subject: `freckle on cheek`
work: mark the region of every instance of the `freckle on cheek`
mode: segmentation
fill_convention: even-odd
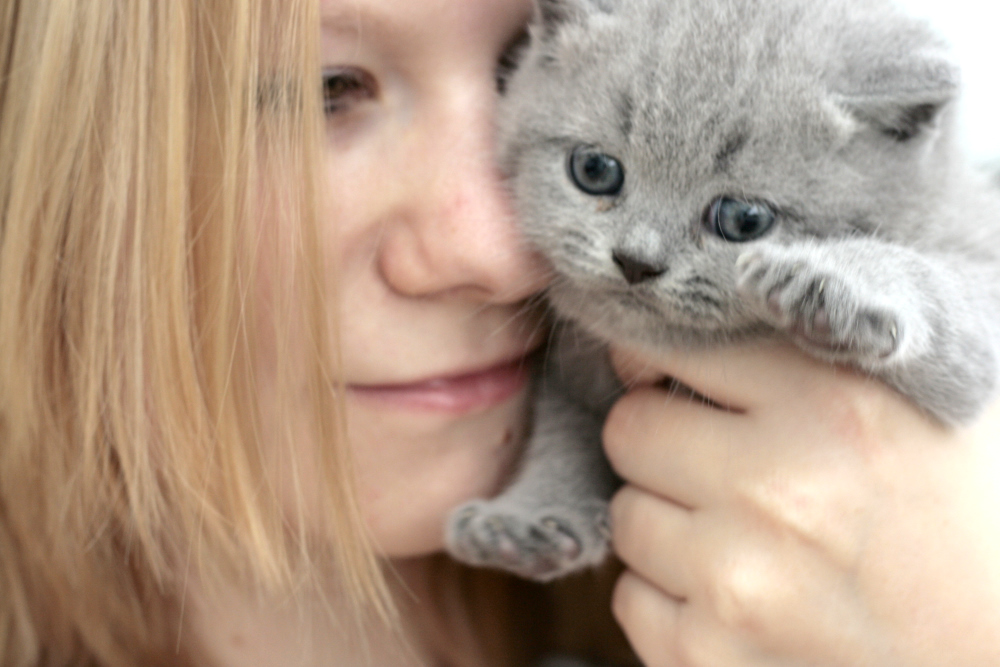
[[[469,198],[467,194],[460,192],[453,197],[447,205],[446,210],[446,214],[453,216],[452,220],[461,220],[461,217],[469,206]]]

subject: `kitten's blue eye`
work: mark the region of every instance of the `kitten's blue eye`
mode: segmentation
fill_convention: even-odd
[[[600,152],[589,146],[577,146],[570,155],[568,167],[569,174],[575,185],[586,194],[597,196],[612,196],[617,194],[621,191],[625,177],[624,170],[621,164],[616,158]]]
[[[711,206],[709,212],[709,221],[712,231],[727,241],[740,243],[754,240],[768,232],[775,222],[776,217],[773,211],[764,204],[723,197],[716,200]]]

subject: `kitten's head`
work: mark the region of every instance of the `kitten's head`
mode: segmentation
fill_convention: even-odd
[[[902,239],[919,231],[947,187],[951,115],[946,111],[957,90],[957,73],[940,41],[924,26],[877,0],[539,0],[535,19],[517,69],[506,82],[501,114],[502,164],[511,181],[525,233],[553,264],[557,275],[550,294],[558,308],[603,332],[652,343],[687,338],[730,337],[756,329],[756,319],[734,294],[735,259],[748,244],[861,233]]]

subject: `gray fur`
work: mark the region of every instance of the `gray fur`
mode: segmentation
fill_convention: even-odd
[[[1000,323],[1000,197],[986,175],[970,167],[955,145],[954,110],[959,75],[942,42],[921,22],[905,16],[886,0],[538,0],[540,9],[519,67],[508,80],[501,125],[502,166],[509,175],[526,236],[550,261],[557,276],[548,295],[557,312],[602,339],[646,347],[722,344],[760,336],[786,336],[818,358],[855,366],[895,387],[930,415],[948,424],[969,423],[995,394]],[[765,203],[777,213],[776,223],[766,235],[744,243],[729,242],[711,230],[706,211],[719,196]],[[579,145],[591,146],[624,164],[625,186],[614,196],[587,195],[568,176],[567,157]],[[531,486],[561,500],[554,506],[520,495],[515,503],[557,522],[566,507],[571,514],[594,501],[571,493],[583,483],[546,485],[544,471]],[[579,451],[596,445],[597,435],[567,432],[544,439],[558,461],[590,456]],[[574,554],[549,570],[559,574],[590,563]],[[482,517],[513,502],[508,493],[477,510]],[[531,462],[541,456],[533,443],[522,475],[533,477]],[[466,539],[451,529],[451,545]],[[497,564],[480,556],[471,562]]]
[[[602,453],[600,437],[603,418],[621,391],[607,360],[605,347],[573,325],[556,328],[551,349],[538,382],[533,431],[520,469],[512,482],[498,498],[471,501],[454,510],[446,528],[446,538],[451,555],[467,563],[502,568],[528,578],[545,581],[603,561],[608,552],[607,502],[618,483]]]

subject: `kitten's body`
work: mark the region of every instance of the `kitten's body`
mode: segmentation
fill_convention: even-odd
[[[755,336],[785,335],[818,357],[855,366],[891,384],[930,414],[947,423],[968,422],[994,393],[1000,340],[1000,198],[986,177],[969,168],[955,146],[952,109],[958,77],[941,44],[925,27],[876,0],[540,0],[531,40],[509,82],[502,110],[503,167],[510,176],[525,234],[547,257],[558,274],[548,294],[558,313],[605,340],[647,347],[720,344]],[[615,389],[604,368],[585,381],[591,400],[568,402],[565,364],[543,378],[538,430],[518,481],[501,496],[457,511],[447,531],[452,552],[469,562],[497,565],[543,580],[597,561],[607,551],[600,527],[613,479],[599,455],[599,426],[608,397]],[[607,155],[625,169],[620,188],[606,178]]]

